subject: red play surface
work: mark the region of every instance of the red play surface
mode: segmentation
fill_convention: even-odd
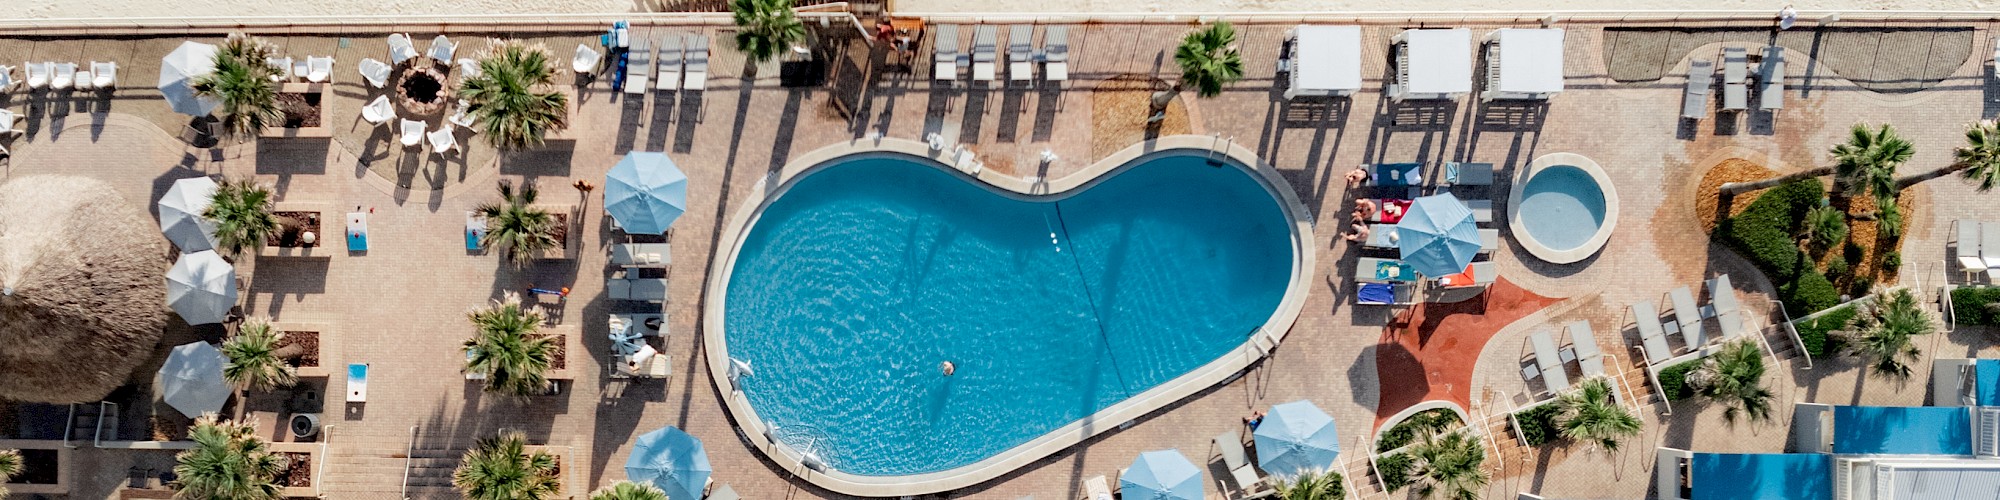
[[[1423,401],[1444,399],[1469,409],[1471,378],[1478,358],[1486,343],[1497,331],[1523,317],[1559,300],[1530,293],[1503,278],[1493,283],[1481,297],[1456,303],[1421,303],[1398,315],[1385,329],[1377,350],[1377,366],[1380,391],[1376,424],[1404,409]]]

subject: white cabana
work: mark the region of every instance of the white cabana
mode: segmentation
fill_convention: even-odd
[[[1285,96],[1288,100],[1303,96],[1347,96],[1359,90],[1361,85],[1360,53],[1361,34],[1359,26],[1299,25],[1288,34],[1291,42],[1289,81]]]
[[[1486,62],[1486,86],[1480,97],[1485,101],[1500,99],[1546,99],[1563,90],[1563,29],[1526,29],[1504,28],[1495,30],[1484,37]]]
[[[1470,92],[1472,75],[1472,46],[1469,29],[1431,29],[1405,30],[1393,38],[1397,76],[1389,89],[1390,97],[1397,101],[1412,99],[1455,99]]]

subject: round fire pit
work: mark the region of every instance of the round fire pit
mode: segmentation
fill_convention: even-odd
[[[396,88],[397,102],[407,115],[435,116],[442,112],[451,98],[452,91],[443,73],[428,65],[417,64],[405,68],[401,71]]]

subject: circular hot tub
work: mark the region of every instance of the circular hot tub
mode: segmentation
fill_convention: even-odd
[[[1515,176],[1508,205],[1508,212],[1513,236],[1522,247],[1539,259],[1556,264],[1574,263],[1586,259],[1603,248],[1616,224],[1618,209],[1617,195],[1608,177],[1597,163],[1586,157],[1571,153],[1554,153],[1536,159]]]

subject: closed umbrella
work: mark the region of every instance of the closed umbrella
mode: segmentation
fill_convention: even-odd
[[[627,234],[663,234],[685,210],[687,197],[687,177],[664,152],[630,152],[608,172],[605,188],[605,209]]]
[[[1294,475],[1309,470],[1329,470],[1340,453],[1337,433],[1332,418],[1306,399],[1272,406],[1253,433],[1259,466],[1267,472],[1279,475]]]
[[[158,87],[174,111],[193,116],[207,116],[219,103],[211,98],[196,96],[192,83],[194,78],[212,73],[215,69],[214,60],[218,50],[215,45],[186,41],[163,58]]]
[[[214,324],[223,322],[227,314],[237,301],[236,277],[232,266],[213,251],[202,251],[182,255],[167,273],[167,302],[190,325]]]
[[[1201,471],[1177,450],[1159,450],[1142,453],[1119,478],[1121,485],[1121,498],[1128,500],[1202,500],[1204,496]]]
[[[1481,248],[1481,241],[1473,214],[1465,204],[1449,193],[1417,198],[1397,225],[1399,247],[1402,261],[1421,274],[1434,277],[1461,273]]]
[[[677,428],[669,426],[641,435],[635,442],[634,449],[625,466],[628,479],[634,482],[649,483],[665,491],[670,500],[699,500],[712,471],[705,449],[701,441]]]
[[[224,356],[215,346],[201,340],[175,347],[159,372],[165,402],[188,417],[198,417],[205,413],[215,413],[220,411],[231,393],[231,388],[223,378]]]
[[[178,180],[157,203],[159,212],[161,230],[168,240],[183,252],[197,252],[215,249],[215,223],[203,215],[211,203],[213,194],[219,189],[217,183],[209,177],[195,177]]]

